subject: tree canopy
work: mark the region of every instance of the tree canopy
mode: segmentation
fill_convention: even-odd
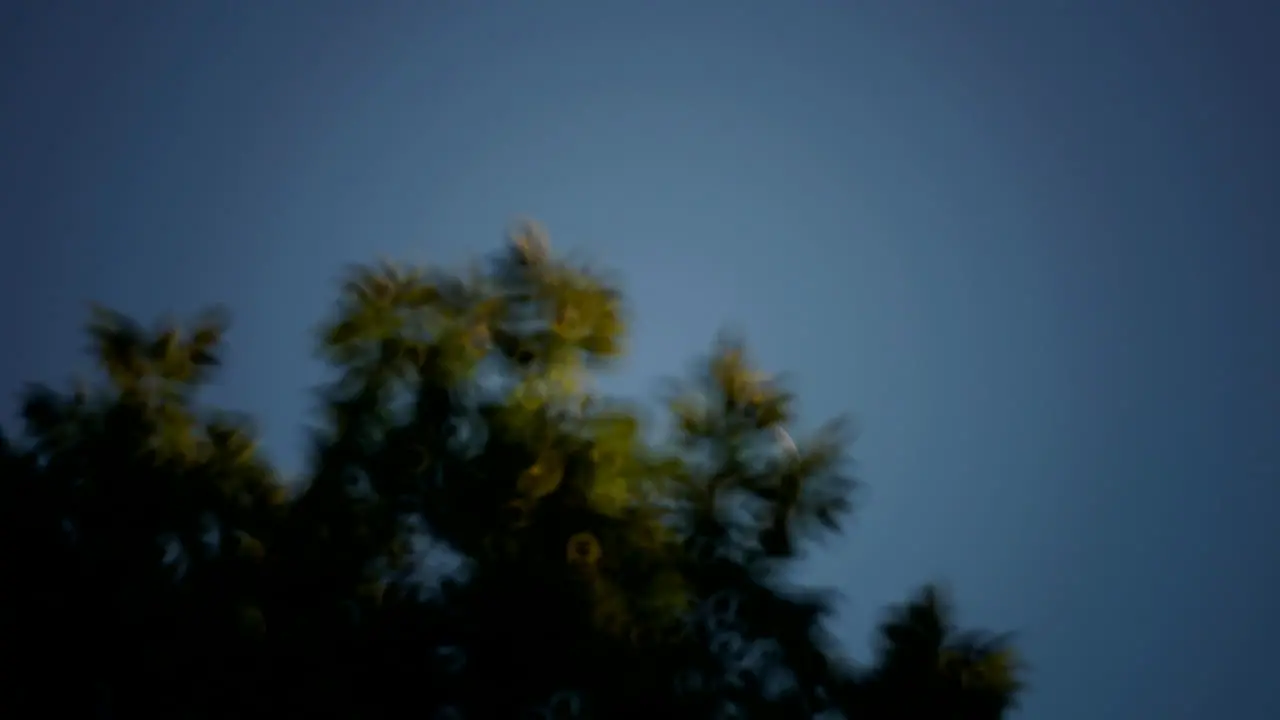
[[[18,716],[237,718],[249,717],[630,718],[1001,718],[1014,704],[1022,675],[1006,638],[956,629],[946,598],[930,586],[885,617],[876,656],[863,663],[846,656],[825,627],[835,599],[829,591],[795,589],[786,577],[806,543],[839,529],[850,508],[846,432],[838,421],[793,439],[793,397],[754,366],[743,342],[721,338],[690,377],[671,386],[666,421],[649,428],[638,407],[601,395],[590,380],[626,351],[626,306],[606,277],[551,255],[543,233],[530,223],[493,257],[457,273],[380,263],[352,268],[319,335],[319,353],[335,372],[324,388],[305,479],[287,480],[259,453],[249,419],[201,404],[197,394],[218,365],[227,318],[220,312],[148,328],[110,310],[97,310],[88,329],[100,378],[67,390],[30,386],[23,397],[21,432],[0,436],[0,649],[7,667],[0,702]],[[442,551],[456,561],[440,568],[425,559]]]

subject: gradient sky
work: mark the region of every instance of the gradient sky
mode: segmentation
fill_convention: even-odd
[[[880,609],[926,579],[945,579],[956,591],[963,621],[1018,631],[1035,674],[1021,717],[1051,720],[1278,718],[1280,467],[1280,249],[1272,247],[1280,227],[1280,59],[1266,48],[1280,33],[1280,4],[1163,0],[641,2],[471,1],[70,2],[0,2],[0,333],[0,381],[62,380],[78,365],[87,300],[100,300],[146,319],[226,300],[236,314],[229,367],[213,399],[258,414],[271,455],[298,468],[308,389],[321,378],[308,333],[329,305],[342,264],[378,255],[451,264],[496,247],[507,219],[524,212],[543,220],[559,248],[580,250],[620,272],[636,310],[634,355],[612,387],[636,395],[683,368],[725,324],[743,328],[765,365],[790,374],[810,420],[851,412],[864,430],[855,451],[867,489],[850,531],[809,560],[809,575],[847,594],[835,631],[859,655]]]

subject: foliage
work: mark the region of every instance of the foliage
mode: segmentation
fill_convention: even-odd
[[[19,715],[218,717],[384,717],[406,712],[442,717],[746,718],[871,717],[999,718],[1014,701],[1019,679],[1005,642],[957,633],[939,595],[930,589],[885,621],[879,658],[865,669],[843,657],[824,629],[831,594],[790,590],[783,578],[810,537],[839,529],[853,484],[842,472],[846,439],[838,422],[794,443],[783,428],[794,420],[793,397],[753,368],[743,343],[722,338],[696,374],[669,395],[671,438],[655,443],[636,409],[592,391],[591,375],[625,352],[625,312],[619,292],[601,276],[551,257],[539,230],[525,225],[501,254],[463,274],[383,265],[352,268],[335,312],[321,330],[320,354],[336,371],[322,395],[323,416],[305,484],[291,489],[259,453],[247,421],[197,404],[197,392],[218,364],[226,317],[212,312],[185,329],[170,323],[148,330],[113,312],[98,310],[89,329],[102,382],[66,393],[35,386],[24,395],[22,436],[0,441],[1,610],[7,674],[3,701]],[[424,571],[424,548],[446,549],[461,561],[457,571]]]

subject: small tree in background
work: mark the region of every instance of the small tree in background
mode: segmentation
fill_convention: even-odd
[[[634,407],[596,394],[589,380],[625,351],[625,312],[619,292],[602,277],[554,258],[540,229],[526,224],[498,256],[461,274],[382,265],[353,268],[321,336],[320,353],[337,372],[322,394],[323,411],[305,484],[292,493],[258,453],[246,422],[196,405],[196,392],[217,362],[226,319],[212,312],[185,329],[165,324],[149,331],[112,312],[98,312],[89,331],[104,382],[64,394],[36,387],[25,394],[23,436],[0,444],[3,584],[0,625],[10,669],[3,699],[20,715],[219,717],[434,717],[749,718],[869,717],[1000,718],[1012,704],[1019,684],[1005,643],[955,632],[939,595],[930,589],[884,623],[882,651],[870,667],[844,659],[822,624],[833,602],[829,593],[792,591],[782,579],[809,537],[839,529],[853,482],[841,473],[847,441],[838,422],[796,442],[782,428],[792,423],[792,396],[753,367],[743,344],[726,340],[669,396],[670,438],[654,443]],[[423,547],[445,547],[460,563],[451,571],[424,572]]]

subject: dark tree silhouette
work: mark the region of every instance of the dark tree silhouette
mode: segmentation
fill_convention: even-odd
[[[862,685],[867,705],[875,717],[954,717],[995,718],[1010,710],[1021,686],[1018,663],[1006,638],[978,632],[961,632],[955,626],[949,601],[936,586],[927,586],[906,604],[893,610],[880,627],[878,654],[874,668],[865,677]]]
[[[599,396],[588,381],[624,350],[625,311],[617,289],[600,276],[552,257],[539,230],[526,224],[492,262],[457,275],[383,265],[353,268],[319,346],[336,375],[321,393],[323,415],[305,483],[289,484],[261,458],[246,420],[198,405],[196,393],[217,364],[226,320],[220,313],[148,330],[117,314],[99,310],[89,328],[101,381],[66,393],[33,386],[24,395],[22,435],[0,439],[0,628],[6,671],[0,697],[9,717],[396,717],[787,718],[1000,718],[1013,704],[1020,683],[1005,640],[957,632],[937,591],[928,589],[884,623],[880,655],[863,668],[844,657],[823,628],[831,594],[793,589],[783,577],[813,535],[839,530],[853,482],[842,473],[847,438],[838,422],[796,441],[782,429],[794,420],[791,395],[752,367],[743,343],[722,339],[690,380],[672,387],[667,441],[657,442],[636,408]],[[425,559],[445,551],[456,567],[436,568]]]

